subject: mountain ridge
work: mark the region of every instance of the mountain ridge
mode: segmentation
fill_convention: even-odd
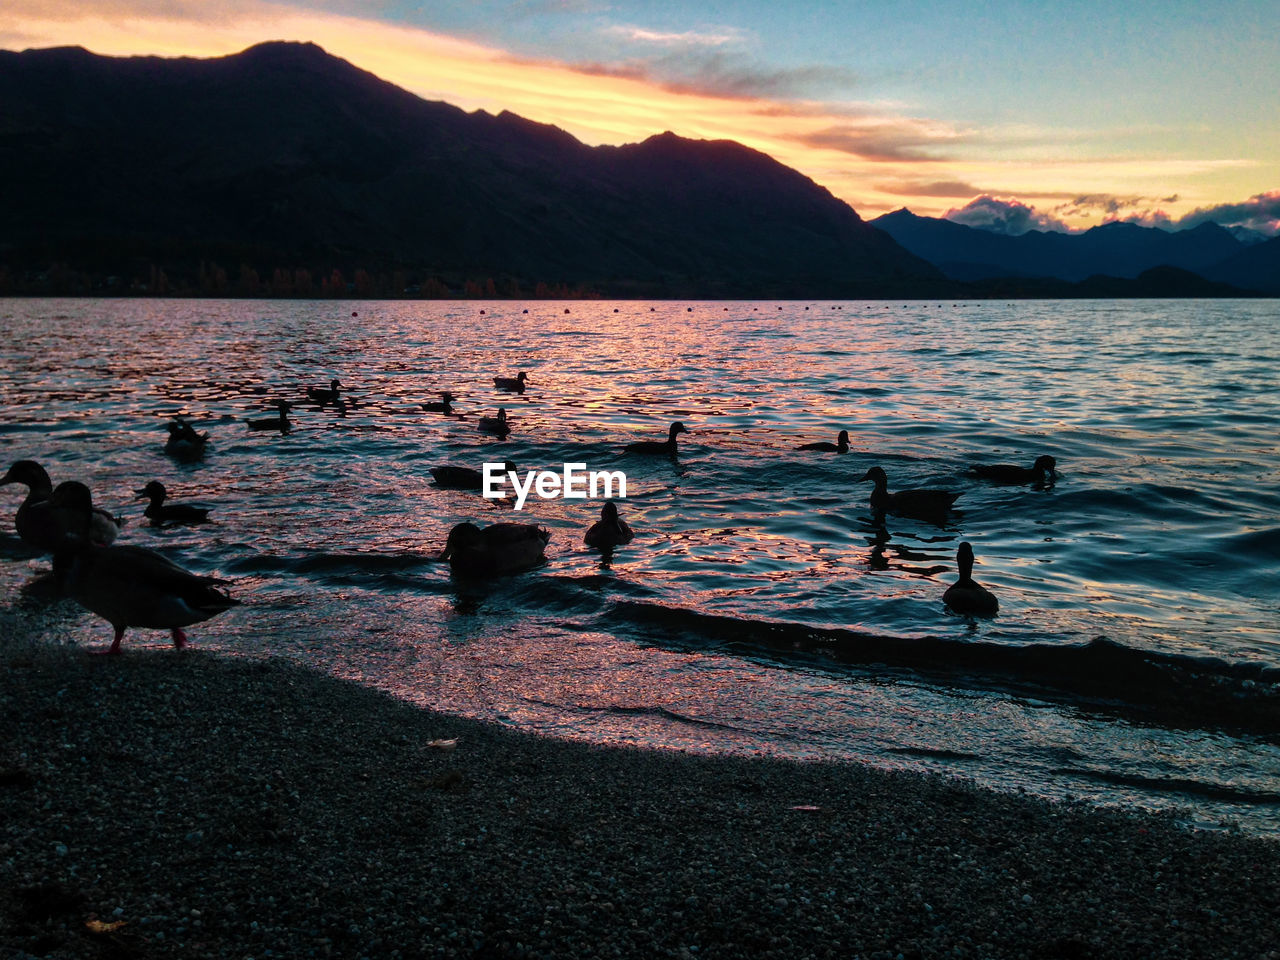
[[[417,97],[310,44],[270,42],[221,59],[106,58],[72,48],[0,54],[0,103],[5,104],[0,150],[0,199],[14,216],[0,234],[0,257],[20,269],[60,259],[72,268],[127,271],[146,260],[172,277],[195,275],[201,261],[245,262],[254,270],[387,271],[456,287],[469,280],[499,279],[520,287],[546,282],[614,293],[756,295],[869,295],[948,286],[938,270],[902,248],[824,188],[764,154],[730,141],[692,141],[664,133],[627,146],[588,147],[564,131],[505,112],[495,115]]]

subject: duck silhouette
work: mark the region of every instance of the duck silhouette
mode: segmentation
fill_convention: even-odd
[[[520,371],[516,377],[493,377],[494,386],[502,390],[512,391],[523,394],[526,383],[528,376],[526,372]]]
[[[287,415],[292,406],[287,400],[280,399],[272,402],[279,412],[279,416],[272,418],[246,419],[246,423],[251,430],[258,431],[277,431],[283,434],[290,432],[291,424]]]
[[[847,430],[840,430],[836,444],[828,441],[823,441],[805,444],[796,447],[796,450],[847,453],[849,449],[849,436]]]
[[[182,462],[190,462],[205,456],[208,432],[200,433],[179,416],[168,423],[167,427],[169,435],[164,446],[164,453]]]
[[[652,455],[663,455],[673,457],[677,456],[677,434],[689,432],[682,422],[678,421],[670,424],[667,441],[639,441],[628,444],[624,447],[624,451],[628,453]]]
[[[150,501],[143,514],[151,520],[153,526],[173,526],[199,524],[209,522],[208,514],[210,508],[197,507],[193,505],[166,503],[167,491],[162,482],[153,480],[147,483],[137,494],[139,499],[149,499]]]
[[[994,616],[998,611],[998,602],[996,596],[972,579],[972,570],[974,563],[974,554],[970,542],[961,542],[958,548],[956,557],[959,577],[943,594],[943,601],[954,611],[965,615],[987,617]]]
[[[93,507],[89,489],[75,480],[59,484],[50,497],[53,506],[73,518],[71,534],[63,540],[55,554],[55,568],[61,571],[63,591],[87,609],[108,621],[116,632],[107,653],[118,654],[125,631],[130,628],[169,629],[175,647],[181,649],[188,643],[183,627],[210,619],[240,603],[217,588],[228,581],[192,573],[155,551],[132,545],[98,546],[87,537]]]
[[[531,524],[497,523],[481,529],[468,521],[457,525],[450,531],[441,559],[449,562],[454,573],[467,577],[496,577],[523,571],[538,565],[545,559],[545,548],[551,534],[545,528]]]
[[[511,427],[506,415],[505,408],[499,408],[496,417],[480,417],[478,421],[478,429],[482,432],[504,437],[511,432]]]
[[[873,511],[892,513],[940,523],[961,493],[938,489],[907,489],[889,493],[887,486],[887,475],[880,466],[872,466],[858,482],[873,480],[874,486],[869,498]]]
[[[601,510],[601,519],[587,530],[584,537],[584,544],[599,549],[608,549],[631,542],[634,537],[632,529],[619,515],[617,505],[614,501],[610,500],[604,503]]]
[[[306,393],[308,400],[321,406],[336,402],[340,399],[341,383],[337,378],[331,380],[329,388],[307,387]]]
[[[431,412],[435,412],[452,413],[452,402],[457,398],[448,391],[444,391],[440,393],[442,400],[427,402],[421,405],[424,410]]]
[[[18,483],[27,486],[28,491],[14,518],[15,528],[22,542],[31,548],[46,554],[55,552],[69,531],[67,514],[55,507],[50,500],[54,487],[47,471],[35,461],[21,460],[14,463],[0,480],[0,485]],[[95,543],[108,546],[115,540],[124,524],[124,520],[104,510],[95,508],[91,511],[88,537]]]
[[[483,471],[468,467],[457,465],[443,465],[429,469],[431,474],[437,486],[447,489],[474,490],[483,490]],[[503,479],[512,472],[518,472],[517,466],[509,461],[504,463],[504,470]]]
[[[1053,483],[1057,479],[1055,458],[1049,455],[1043,455],[1036,458],[1031,468],[1010,464],[975,465],[970,468],[971,474],[985,480],[1000,484],[1018,484],[1037,483],[1047,485]]]

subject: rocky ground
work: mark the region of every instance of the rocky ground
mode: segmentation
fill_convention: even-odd
[[[13,611],[0,618],[0,957],[303,958],[307,957],[646,958],[1151,958],[1280,957],[1280,850],[1274,842],[1227,834],[1191,833],[1166,820],[1002,795],[933,777],[884,773],[853,765],[699,757],[560,742],[417,709],[385,695],[293,666],[151,647],[108,658],[40,641]]]

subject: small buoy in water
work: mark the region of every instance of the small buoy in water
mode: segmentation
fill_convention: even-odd
[[[353,311],[351,315],[352,317],[356,317],[358,316],[358,312],[357,311]]]
[[[486,311],[482,309],[479,311],[480,315],[485,315],[486,313]]]

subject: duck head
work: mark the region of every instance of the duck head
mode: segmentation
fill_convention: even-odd
[[[43,467],[31,460],[21,460],[14,463],[0,479],[0,485],[19,483],[26,485],[34,493],[50,493],[52,489],[51,479]]]
[[[465,551],[477,545],[482,539],[480,529],[470,522],[464,522],[456,525],[451,530],[447,538],[446,545],[440,556],[440,560],[449,560],[459,551]]]
[[[968,580],[972,578],[972,571],[975,559],[973,550],[971,544],[966,541],[959,544],[956,557],[958,571],[961,580]]]
[[[677,421],[677,422],[672,423],[669,429],[669,439],[674,440],[677,434],[690,432],[682,422]]]
[[[162,503],[167,495],[166,487],[160,482],[154,480],[149,482],[141,489],[136,491],[136,499],[148,499],[155,503]]]
[[[878,486],[887,486],[887,476],[883,468],[877,466],[873,466],[860,478],[859,482],[871,480]]]
[[[1047,479],[1051,480],[1056,478],[1056,461],[1054,457],[1049,455],[1043,455],[1034,460],[1033,469],[1041,472]]]

